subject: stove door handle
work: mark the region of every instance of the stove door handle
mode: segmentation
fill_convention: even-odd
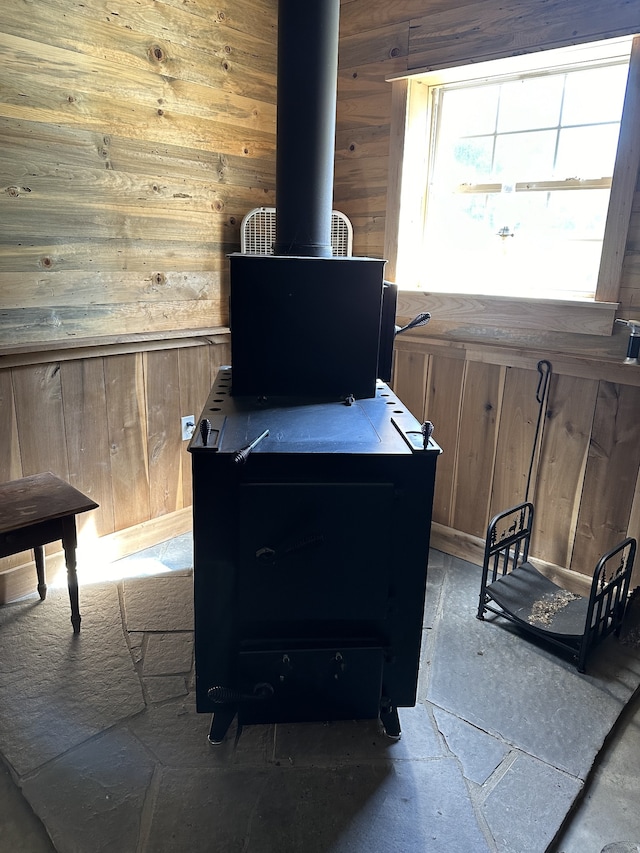
[[[263,546],[257,549],[255,556],[259,561],[271,564],[275,563],[278,557],[282,558],[298,552],[305,549],[321,544],[326,539],[323,533],[309,535],[293,541],[289,544],[282,545],[277,549],[267,546]]]

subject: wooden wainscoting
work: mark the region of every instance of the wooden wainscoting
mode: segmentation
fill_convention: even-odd
[[[77,518],[80,549],[86,551],[91,545],[115,559],[183,532],[190,526],[191,484],[190,458],[181,435],[181,416],[193,414],[198,419],[220,364],[228,363],[230,355],[228,331],[217,335],[196,337],[159,349],[140,349],[141,345],[117,346],[115,352],[77,358],[73,351],[55,353],[59,360],[49,360],[44,352],[39,363],[16,364],[0,369],[0,482],[50,470],[98,502],[100,508]],[[0,560],[0,603],[34,589],[35,577],[31,552]],[[63,563],[57,543],[47,549],[52,572]],[[23,357],[28,363],[36,356],[31,352]]]
[[[524,499],[538,412],[536,393],[538,381],[537,361],[544,355],[511,351],[507,348],[451,346],[422,332],[398,339],[395,357],[394,390],[418,419],[430,419],[435,425],[434,437],[444,450],[438,465],[433,515],[435,547],[479,563],[487,524],[494,514]],[[553,364],[541,451],[534,465],[530,496],[537,504],[533,555],[551,565],[584,575],[591,574],[600,555],[628,534],[640,538],[640,449],[638,417],[640,413],[640,375],[634,366],[610,365],[610,376],[603,378],[603,366],[594,360],[590,377],[585,359],[560,358],[555,364],[553,355],[546,356]],[[636,567],[634,579],[640,583],[640,567]]]

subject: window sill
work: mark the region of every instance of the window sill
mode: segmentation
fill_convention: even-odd
[[[616,302],[597,302],[589,300],[576,300],[521,298],[472,294],[417,291],[401,289],[398,294],[397,315],[409,318],[423,311],[429,311],[438,322],[460,326],[485,326],[493,328],[507,328],[511,330],[546,331],[611,337],[613,329],[616,311],[620,304]]]

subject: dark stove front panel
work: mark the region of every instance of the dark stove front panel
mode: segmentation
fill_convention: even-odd
[[[377,536],[372,528],[372,519],[389,517],[393,500],[393,484],[288,482],[284,483],[244,483],[238,490],[239,525],[238,548],[238,571],[242,581],[238,586],[238,608],[244,636],[259,639],[274,633],[277,637],[316,638],[330,623],[336,631],[347,631],[348,623],[381,620],[386,617],[390,562],[390,540]]]

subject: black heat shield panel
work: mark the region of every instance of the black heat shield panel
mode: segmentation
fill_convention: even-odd
[[[232,359],[234,374],[233,395],[269,396],[273,395],[355,397],[374,396],[378,369],[378,352],[381,327],[384,260],[350,257],[317,258],[234,254],[230,256],[230,312]]]
[[[395,322],[396,317],[398,286],[394,283],[384,281],[382,313],[380,336],[378,366],[378,378],[385,382],[391,381],[393,364],[393,353],[396,327]]]

